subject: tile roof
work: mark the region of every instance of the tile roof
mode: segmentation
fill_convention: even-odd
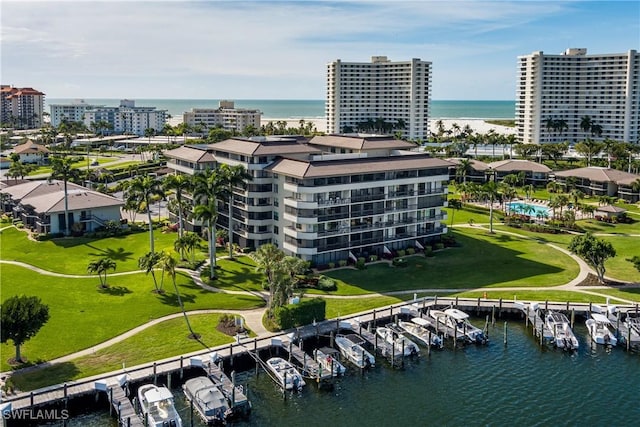
[[[626,209],[610,205],[606,205],[606,206],[597,207],[596,212],[601,211],[599,212],[614,213],[622,213],[626,212]]]
[[[319,136],[314,136],[309,142],[310,145],[324,146],[342,148],[358,151],[363,151],[377,149],[407,149],[416,148],[415,144],[410,142],[399,140],[389,136],[376,136],[354,135],[321,135]]]
[[[112,206],[123,206],[124,202],[114,197],[94,191],[86,189],[74,189],[67,192],[68,196],[67,198],[68,210],[94,209]],[[44,194],[33,197],[26,197],[21,200],[21,204],[32,206],[36,212],[48,214],[65,211],[64,194],[64,190],[59,192]]]
[[[473,159],[469,159],[471,163],[471,165],[474,170],[482,172],[483,171],[490,169],[490,165],[486,163],[478,160]],[[448,158],[444,159],[456,165],[460,164],[460,162],[461,158]]]
[[[575,177],[598,182],[612,182],[622,184],[624,185],[629,184],[636,179],[640,179],[640,175],[631,174],[623,171],[608,168],[591,166],[591,167],[580,168],[558,172],[555,173],[555,176],[564,177]]]
[[[209,150],[219,151],[250,156],[261,156],[276,155],[314,153],[320,153],[320,150],[314,147],[288,139],[280,140],[268,140],[264,141],[235,138],[231,138],[208,146]]]
[[[45,146],[38,144],[29,139],[26,143],[16,146],[13,151],[17,154],[39,154],[37,153],[47,154],[50,152]]]
[[[508,172],[527,171],[543,173],[548,173],[552,170],[545,165],[527,160],[513,159],[505,159],[507,160],[498,161],[489,163],[488,166],[492,169],[501,172]]]
[[[193,146],[182,146],[175,149],[163,151],[167,157],[190,161],[196,163],[210,163],[216,161],[215,157],[209,152],[202,148],[197,148]]]
[[[47,180],[41,180],[37,181],[30,181],[20,184],[9,186],[0,190],[1,193],[5,194],[9,194],[14,201],[19,201],[26,197],[33,197],[45,194],[53,193],[61,191],[64,191],[64,182],[59,180],[45,181]],[[75,189],[82,189],[86,188],[68,181],[67,186],[68,191]]]
[[[278,160],[266,169],[275,173],[300,178],[307,178],[339,176],[367,173],[383,172],[391,170],[398,171],[405,170],[435,168],[449,168],[452,163],[439,159],[420,154],[412,156],[399,156],[345,159],[320,161],[303,161],[283,158]]]

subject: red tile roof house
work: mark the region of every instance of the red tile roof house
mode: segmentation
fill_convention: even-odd
[[[558,172],[555,173],[555,179],[558,183],[566,188],[568,179],[573,179],[575,187],[587,195],[600,196],[613,196],[621,198],[629,202],[634,202],[638,201],[639,197],[638,191],[632,191],[633,184],[636,180],[640,179],[640,175],[637,175],[622,171],[608,168],[591,166],[587,167]]]
[[[37,144],[30,140],[29,140],[24,143],[16,146],[13,151],[13,153],[18,154],[20,159],[20,163],[29,163],[41,165],[48,163],[48,157],[50,152],[47,148],[42,145]]]
[[[65,221],[65,202],[64,185],[63,181],[32,181],[0,189],[3,201],[2,206],[4,211],[13,215],[14,219],[22,220],[25,226],[38,233],[64,233],[68,221],[72,233],[77,234],[93,231],[105,225],[107,221],[116,221],[120,223],[123,201],[108,195],[93,191],[73,183],[67,182],[67,194],[68,216]]]

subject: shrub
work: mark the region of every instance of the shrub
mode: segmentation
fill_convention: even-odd
[[[439,250],[444,249],[444,244],[440,242],[437,243],[436,242],[434,246],[435,250]]]
[[[396,258],[392,261],[392,265],[396,267],[403,267],[407,266],[407,262],[405,259],[401,258]]]
[[[366,261],[366,258],[364,257],[358,257],[357,262],[358,263],[362,262],[363,263],[367,262]]]
[[[21,221],[19,221],[15,223],[16,228],[20,229],[24,228],[24,223]]]
[[[356,263],[356,268],[360,269],[358,270],[362,270],[366,269],[366,265],[364,259],[362,258],[363,259],[359,259]]]
[[[345,267],[347,264],[347,260],[340,260],[339,259],[338,264],[340,267]]]
[[[325,276],[320,276],[318,280],[318,283],[317,288],[321,290],[328,291],[333,291],[337,290],[337,285],[335,281],[335,280]]]
[[[331,269],[335,268],[335,264],[336,266],[335,262],[329,262],[328,264],[328,268]]]
[[[242,253],[246,254],[254,252],[256,250],[252,247],[244,247],[246,248],[242,248]]]
[[[398,250],[397,252],[397,256],[400,257],[402,257],[406,255],[406,254],[405,250]]]
[[[371,255],[370,257],[370,261],[373,262],[374,262],[378,260],[378,256],[376,255]]]
[[[278,307],[273,310],[274,320],[280,329],[287,329],[312,323],[314,321],[321,321],[325,320],[326,312],[326,302],[321,298],[312,298],[314,299],[304,300],[297,304],[291,304]]]
[[[424,255],[427,257],[433,257],[434,255],[433,251],[430,246],[429,247],[425,247]]]
[[[415,249],[412,247],[410,247],[406,249],[406,251],[407,255],[411,255],[415,254]]]

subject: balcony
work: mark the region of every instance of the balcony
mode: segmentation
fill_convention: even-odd
[[[299,247],[294,244],[285,241],[284,243],[283,241],[283,248],[297,255],[313,255],[317,254],[318,250],[317,248],[303,248]]]
[[[284,202],[285,206],[288,206],[299,209],[317,209],[320,204],[319,202],[309,201],[305,201],[296,199],[289,197],[285,197]]]
[[[317,239],[320,234],[315,232],[309,231],[303,231],[295,228],[295,227],[288,226],[283,228],[284,234],[295,239],[300,239],[313,240]]]

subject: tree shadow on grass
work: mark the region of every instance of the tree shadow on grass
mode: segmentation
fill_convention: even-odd
[[[174,307],[180,307],[177,297],[176,293],[169,293],[165,292],[164,294],[156,294],[157,299],[163,304],[168,305]],[[196,296],[192,294],[185,294],[181,292],[180,295],[183,303],[195,303],[196,299]]]
[[[109,286],[107,287],[99,287],[98,292],[106,295],[117,296],[124,296],[124,295],[132,293],[132,291],[125,287],[121,286]]]
[[[108,257],[115,261],[124,261],[132,259],[133,252],[127,251],[122,247],[116,249],[110,248],[102,249],[94,246],[88,245],[87,246],[99,252],[95,252],[89,253],[89,255],[99,257]]]

